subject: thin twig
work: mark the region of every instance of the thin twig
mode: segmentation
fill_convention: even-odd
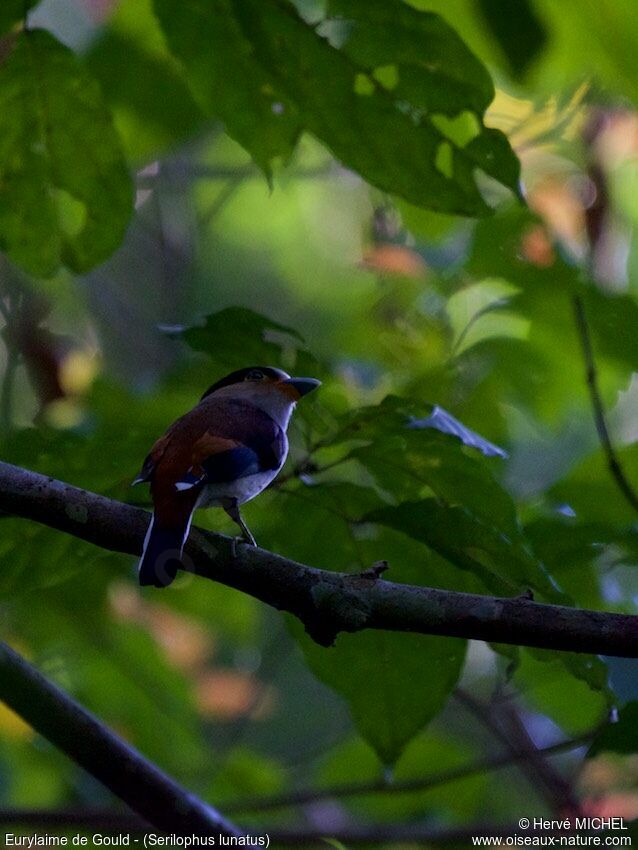
[[[0,297],[0,315],[4,320],[7,325],[10,323],[11,317],[10,313],[2,297]]]
[[[636,513],[638,513],[638,495],[629,482],[619,461],[610,435],[605,416],[605,412],[598,385],[598,378],[591,337],[584,304],[581,296],[577,294],[572,296],[572,302],[576,324],[582,348],[586,369],[586,379],[591,401],[597,433],[607,460],[609,470],[625,500]]]
[[[516,709],[507,702],[485,705],[463,689],[457,688],[454,695],[488,730],[506,749],[512,756],[516,756],[524,773],[534,789],[543,796],[551,811],[558,813],[578,811],[578,804],[569,784],[552,767],[530,737]]]
[[[601,159],[597,143],[607,124],[608,111],[603,108],[592,110],[582,132],[584,145],[588,160],[588,176],[595,188],[594,202],[585,208],[585,225],[589,242],[589,250],[586,262],[588,274],[593,281],[600,277],[599,251],[604,245],[606,229],[609,223],[611,198],[605,166]],[[590,331],[583,299],[579,294],[573,294],[572,301],[575,321],[582,348],[586,371],[586,379],[591,401],[597,433],[605,455],[610,472],[625,500],[634,511],[638,514],[638,495],[628,480],[620,463],[611,439],[599,388],[597,371]]]
[[[183,160],[168,160],[162,164],[162,175],[170,180],[180,182],[198,180],[233,180],[238,177],[240,180],[263,179],[263,173],[253,164],[234,166],[214,166]],[[308,168],[291,168],[287,170],[285,175],[286,179],[303,180],[309,180],[328,177],[337,173],[339,169],[330,161],[324,165]],[[138,189],[152,189],[156,187],[159,175],[153,174],[143,174],[137,176],[136,185]]]
[[[8,297],[10,302],[7,306],[0,297],[0,313],[5,323],[3,331],[3,336],[7,357],[0,395],[0,428],[5,434],[10,430],[13,420],[13,393],[16,371],[20,363],[21,355],[16,343],[15,324],[20,321],[20,312],[22,304],[21,293],[12,292]]]
[[[234,194],[238,191],[242,184],[246,179],[246,174],[238,173],[228,179],[211,204],[199,217],[198,226],[204,228],[210,225],[232,198]]]
[[[12,344],[7,341],[5,336],[7,357],[0,395],[0,430],[6,434],[11,428],[13,420],[13,394],[16,372],[20,362],[20,354]]]
[[[508,752],[496,756],[486,757],[468,764],[426,776],[394,781],[388,781],[382,777],[370,780],[341,784],[319,788],[306,788],[282,794],[244,799],[224,804],[225,812],[232,813],[259,812],[273,809],[297,806],[329,799],[343,799],[374,794],[393,795],[398,794],[420,792],[489,771],[498,770],[516,764],[528,758],[523,752]],[[579,748],[592,739],[592,733],[541,748],[538,751],[548,756]]]

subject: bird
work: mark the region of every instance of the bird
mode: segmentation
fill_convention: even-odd
[[[298,400],[317,388],[321,382],[314,378],[292,377],[281,369],[268,366],[251,366],[234,371],[212,385],[193,409],[175,421],[154,444],[133,484],[149,482],[154,507],[137,572],[141,586],[167,587],[175,578],[180,566],[194,511],[201,507],[221,507],[240,528],[243,542],[256,546],[256,541],[243,519],[239,506],[261,493],[278,475],[288,455],[287,427]]]

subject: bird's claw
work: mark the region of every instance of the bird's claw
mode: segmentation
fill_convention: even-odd
[[[237,548],[237,544],[242,544],[254,546],[257,546],[255,539],[251,535],[250,539],[243,536],[235,536],[231,538],[231,555],[233,559],[236,559],[238,555]]]
[[[376,562],[370,567],[359,573],[359,577],[372,580],[376,580],[380,578],[383,573],[389,569],[388,561],[382,560],[377,562]]]

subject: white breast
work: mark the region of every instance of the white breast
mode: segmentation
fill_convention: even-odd
[[[222,498],[236,498],[239,504],[243,504],[256,496],[261,492],[272,482],[279,472],[281,467],[277,469],[246,476],[231,482],[209,484],[204,487],[197,503],[197,507],[214,507],[220,506]]]

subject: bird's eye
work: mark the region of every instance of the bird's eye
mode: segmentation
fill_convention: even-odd
[[[252,370],[246,375],[245,380],[248,381],[260,381],[264,379],[264,373],[259,370]]]

